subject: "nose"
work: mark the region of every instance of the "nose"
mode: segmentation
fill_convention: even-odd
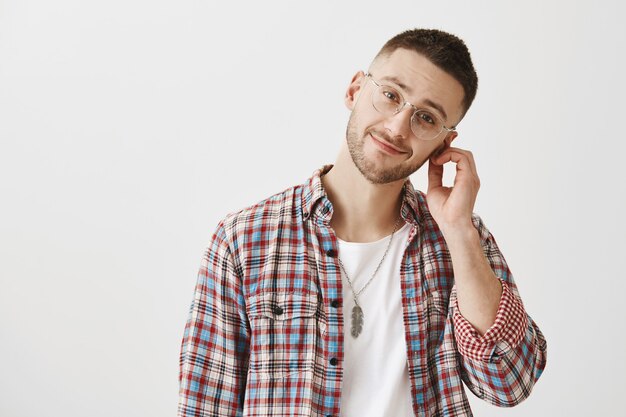
[[[387,117],[383,125],[387,129],[391,132],[392,136],[399,136],[405,139],[409,137],[411,133],[410,121],[414,111],[413,107],[407,103],[398,111],[394,114]]]

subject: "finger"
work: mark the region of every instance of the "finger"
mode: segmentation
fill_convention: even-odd
[[[475,164],[473,164],[473,157],[469,151],[459,150],[458,148],[454,149],[451,148],[442,154],[438,159],[437,163],[444,164],[448,162],[454,162],[456,165],[456,174],[454,178],[454,183],[456,186],[459,180],[465,182],[469,180],[477,189],[480,187],[480,180],[475,169]]]
[[[471,173],[473,172],[470,162],[465,154],[454,149],[451,148],[446,150],[441,154],[433,159],[436,165],[443,165],[449,162],[454,162],[457,166],[457,170],[464,171]]]
[[[477,170],[475,162],[475,160],[471,151],[466,150],[458,148],[451,148],[453,147],[449,148],[454,150],[463,154],[464,155],[468,158],[469,165],[471,168],[475,176],[478,177]]]
[[[444,168],[443,170],[443,165],[437,165],[430,160],[429,159],[428,166],[428,192],[435,188],[442,187],[443,174]]]

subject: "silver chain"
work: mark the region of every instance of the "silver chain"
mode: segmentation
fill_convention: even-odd
[[[338,260],[341,268],[345,276],[352,291],[355,304],[360,307],[358,301],[358,297],[368,286],[372,281],[381,266],[389,251],[394,235],[397,230],[400,223],[401,217],[399,217],[396,222],[389,241],[385,251],[371,278],[368,281],[358,292],[355,291],[353,285],[339,256],[338,255]]]

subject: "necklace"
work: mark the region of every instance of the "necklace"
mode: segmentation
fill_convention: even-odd
[[[389,251],[395,233],[400,223],[401,218],[400,216],[394,225],[394,228],[384,253],[380,261],[371,277],[363,287],[357,292],[354,288],[352,283],[339,256],[338,257],[338,261],[352,291],[355,305],[352,310],[351,327],[351,334],[353,338],[357,338],[361,333],[363,328],[364,316],[363,311],[358,301],[358,297],[367,287],[372,281],[381,266]]]

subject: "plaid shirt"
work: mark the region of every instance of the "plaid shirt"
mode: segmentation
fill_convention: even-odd
[[[202,262],[188,321],[184,331],[180,360],[180,390],[178,416],[339,416],[343,368],[344,318],[342,314],[342,288],[337,239],[330,225],[333,208],[323,189],[320,177],[331,168],[327,165],[304,184],[289,189],[240,212],[227,216],[218,226]],[[458,311],[451,258],[441,232],[428,210],[424,193],[417,191],[406,181],[403,191],[402,218],[412,226],[400,270],[403,314],[414,415],[419,416],[472,416],[462,381],[477,396],[497,406],[513,406],[526,398],[546,365],[546,342],[538,327],[526,313],[509,269],[492,236],[477,216],[473,217],[487,260],[504,287],[495,322],[482,337]]]

